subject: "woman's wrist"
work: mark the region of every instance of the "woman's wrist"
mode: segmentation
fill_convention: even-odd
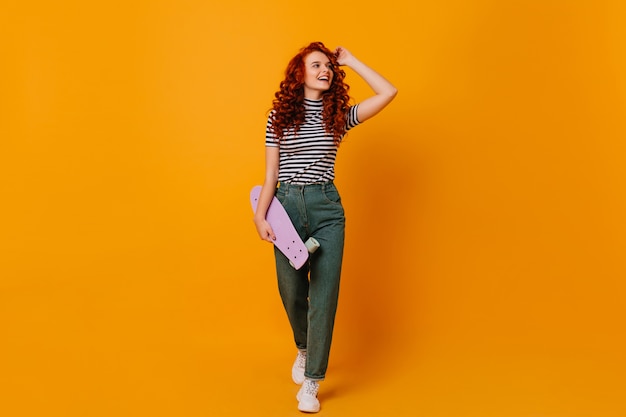
[[[357,57],[351,56],[348,58],[343,62],[342,66],[346,66],[350,68],[354,68],[352,67],[360,61],[356,58]]]

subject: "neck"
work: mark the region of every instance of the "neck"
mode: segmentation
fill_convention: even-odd
[[[322,93],[321,91],[305,88],[304,93],[304,97],[311,100],[320,100],[322,97]]]

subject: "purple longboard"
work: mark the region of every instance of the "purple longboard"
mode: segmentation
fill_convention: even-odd
[[[307,247],[298,234],[282,204],[274,196],[266,215],[266,219],[272,228],[276,237],[274,244],[290,261],[290,262],[295,269],[299,269],[304,265],[308,258],[309,254]],[[253,211],[256,212],[261,186],[256,186],[251,190],[250,197]]]

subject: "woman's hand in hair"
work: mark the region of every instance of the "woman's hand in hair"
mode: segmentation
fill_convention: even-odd
[[[337,60],[337,63],[342,66],[346,65],[350,65],[350,61],[354,58],[353,55],[345,48],[340,46],[335,49],[334,53]]]

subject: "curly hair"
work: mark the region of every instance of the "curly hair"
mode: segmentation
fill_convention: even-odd
[[[271,115],[272,131],[279,141],[289,132],[297,132],[304,121],[305,116],[304,93],[305,58],[312,52],[317,51],[324,53],[328,58],[332,65],[333,78],[330,88],[322,94],[323,108],[322,117],[326,132],[333,135],[335,144],[339,145],[346,130],[347,112],[350,106],[349,86],[344,83],[345,73],[339,66],[335,54],[327,48],[320,42],[314,42],[300,50],[298,54],[291,59],[285,72],[285,78],[280,84],[280,90],[275,93]]]

